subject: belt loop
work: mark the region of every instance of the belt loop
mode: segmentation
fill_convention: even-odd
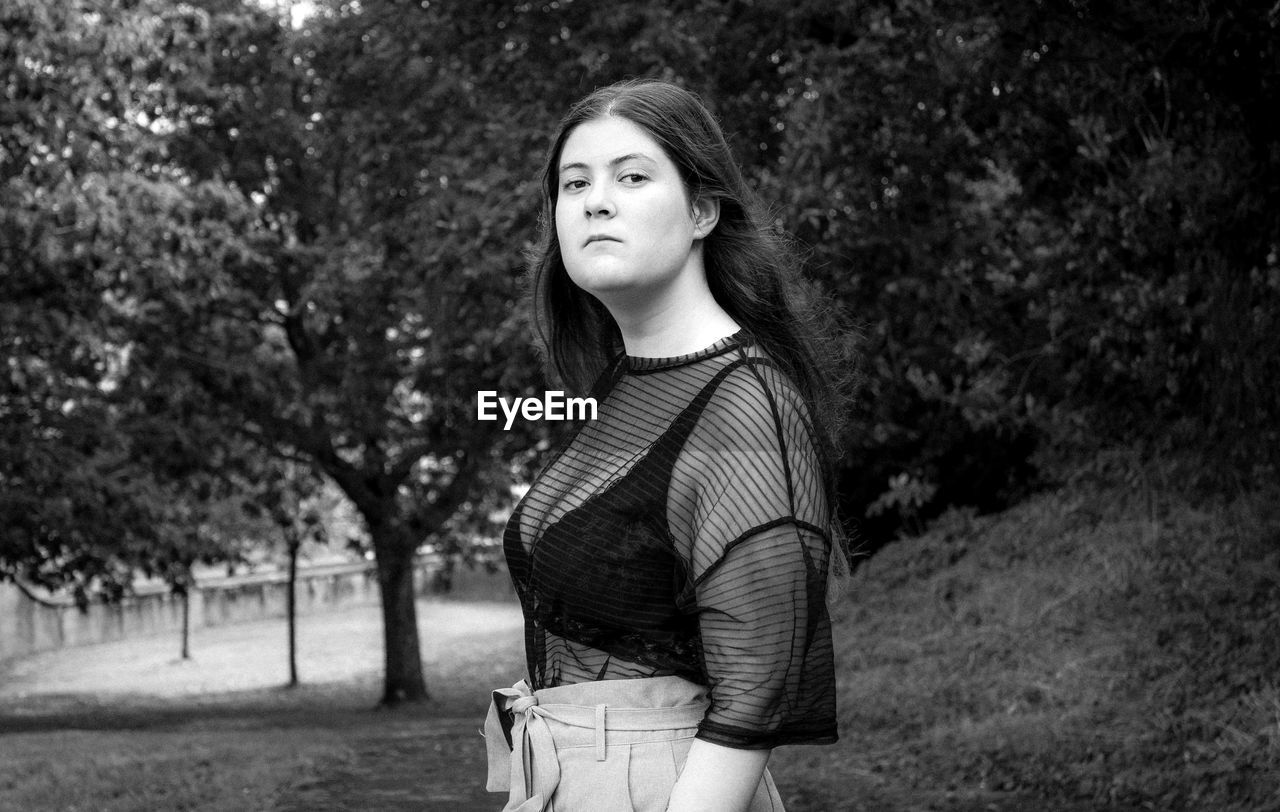
[[[597,761],[605,761],[607,756],[606,745],[605,730],[606,704],[595,705],[595,740]]]

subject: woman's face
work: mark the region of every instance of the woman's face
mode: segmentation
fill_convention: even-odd
[[[609,116],[581,123],[569,135],[560,153],[555,223],[564,264],[572,281],[607,304],[620,304],[657,295],[701,259],[695,243],[712,229],[698,214],[676,166],[647,131],[625,118]]]

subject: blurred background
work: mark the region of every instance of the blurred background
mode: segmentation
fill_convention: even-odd
[[[841,506],[856,553],[854,579],[837,608],[843,743],[773,756],[789,810],[979,810],[1280,809],[1280,138],[1280,4],[1239,0],[1006,0],[515,2],[428,0],[3,0],[0,20],[0,809],[487,809],[472,716],[523,668],[518,616],[499,551],[502,521],[564,425],[476,421],[476,391],[529,396],[547,390],[520,303],[524,256],[537,237],[541,162],[557,120],[575,98],[622,77],[662,77],[700,93],[715,113],[779,229],[794,237],[815,290],[841,310],[859,383],[841,468]]]

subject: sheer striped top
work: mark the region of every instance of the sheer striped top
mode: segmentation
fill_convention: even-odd
[[[674,358],[620,357],[597,385],[598,419],[585,423],[548,463],[511,516],[503,539],[508,563],[524,611],[526,654],[534,689],[592,680],[679,675],[709,687],[711,703],[697,737],[738,748],[766,748],[788,743],[826,743],[836,741],[834,665],[825,594],[831,546],[827,528],[827,507],[805,402],[793,384],[742,331],[693,354]]]

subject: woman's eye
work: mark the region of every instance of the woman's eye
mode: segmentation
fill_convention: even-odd
[[[628,183],[639,183],[647,180],[647,176],[641,173],[633,172],[624,174],[621,179],[622,180]]]
[[[585,180],[579,179],[575,179],[564,182],[563,187],[566,190],[573,191],[581,189],[587,185]]]

